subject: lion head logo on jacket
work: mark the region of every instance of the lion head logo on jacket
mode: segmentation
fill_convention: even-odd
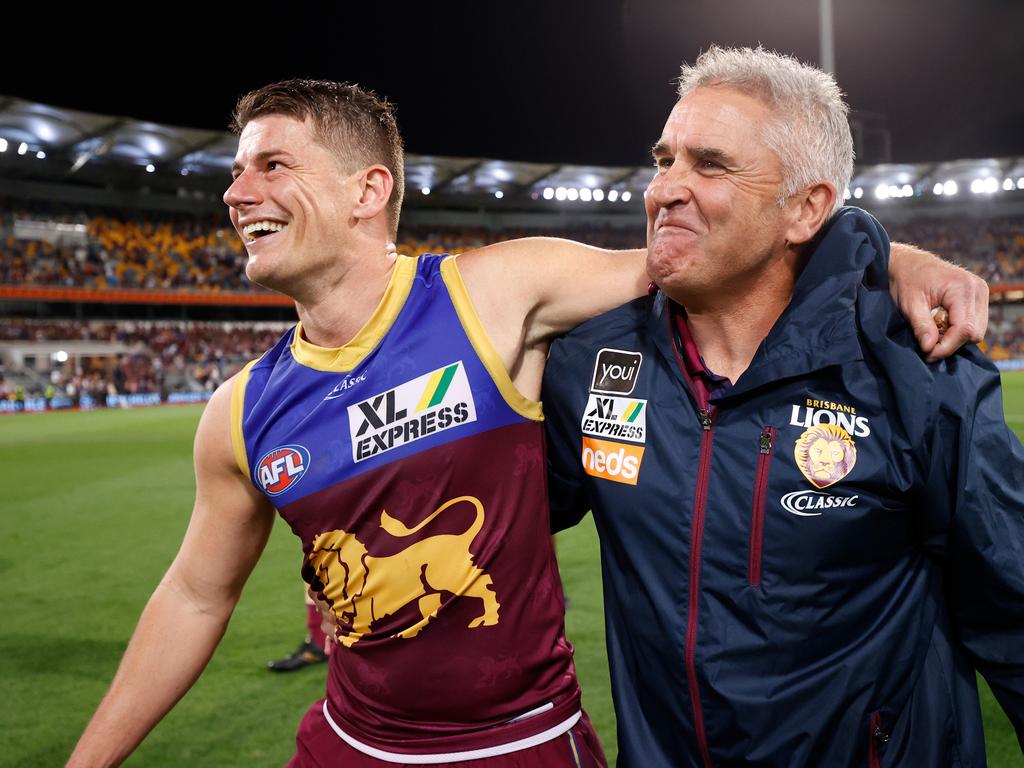
[[[796,441],[794,454],[798,468],[807,479],[819,489],[830,486],[843,479],[854,467],[857,457],[856,447],[849,433],[843,428],[830,424],[820,424],[806,429]]]

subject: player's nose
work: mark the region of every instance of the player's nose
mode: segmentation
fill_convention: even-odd
[[[232,208],[237,208],[260,203],[260,195],[258,185],[254,180],[251,175],[243,171],[233,181],[224,193],[223,198],[225,204]]]

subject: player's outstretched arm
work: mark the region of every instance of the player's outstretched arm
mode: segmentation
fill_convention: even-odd
[[[901,311],[910,323],[920,346],[929,363],[949,356],[966,343],[981,341],[987,328],[988,316],[988,286],[981,278],[928,252],[907,244],[892,243],[889,268],[890,276],[890,290]],[[941,337],[930,311],[935,307],[944,307],[948,310],[949,328]]]
[[[492,316],[496,326],[513,327],[527,347],[542,344],[546,350],[546,341],[587,320],[644,294],[649,283],[646,267],[646,250],[612,251],[558,238],[537,237],[506,241],[462,254],[459,258],[459,267],[481,319],[488,325],[487,318]]]
[[[197,492],[193,514],[180,550],[146,606],[111,685],[68,762],[68,768],[119,765],[196,681],[221,639],[244,584],[264,547],[273,525],[274,511],[246,480],[234,461],[230,439],[230,398],[233,381],[229,380],[216,391],[199,423],[194,450]]]
[[[493,314],[496,325],[516,328],[526,346],[552,338],[603,312],[643,295],[649,283],[645,262],[646,250],[611,251],[556,238],[522,238],[482,248],[460,255],[460,269],[483,320]],[[931,362],[949,356],[965,343],[981,341],[988,323],[988,286],[981,278],[929,252],[907,244],[893,242],[889,265],[891,294],[912,326],[921,348]],[[949,329],[941,337],[932,318],[931,308],[942,306],[949,311]]]

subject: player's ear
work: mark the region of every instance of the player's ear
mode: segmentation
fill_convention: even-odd
[[[798,192],[787,201],[787,206],[792,208],[792,217],[786,235],[786,240],[792,245],[801,245],[810,241],[825,223],[832,212],[837,193],[833,186],[825,182],[819,182]]]
[[[390,171],[384,165],[373,165],[364,169],[360,175],[358,181],[360,188],[360,196],[353,210],[353,216],[359,219],[371,219],[386,211],[394,185],[394,180]]]

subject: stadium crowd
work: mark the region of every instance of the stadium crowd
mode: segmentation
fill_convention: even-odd
[[[16,383],[0,376],[0,400],[34,395],[59,394],[75,399],[84,394],[94,397],[187,391],[211,391],[238,370],[245,362],[256,357],[273,344],[287,327],[287,323],[262,323],[138,322],[48,320],[40,321],[9,318],[0,323],[0,345],[21,342],[97,342],[80,355],[70,354],[65,361],[45,360],[30,382]]]
[[[144,218],[127,217],[122,214],[18,209],[7,212],[0,221],[0,284],[78,287],[97,289],[164,289],[190,291],[261,291],[244,277],[242,243],[218,215],[193,216],[151,213]],[[963,218],[921,219],[889,227],[894,240],[914,243],[964,264],[991,283],[1024,281],[1024,218],[969,219]],[[575,228],[555,233],[524,230],[492,230],[480,228],[438,228],[417,227],[400,230],[398,252],[409,255],[424,253],[458,253],[497,241],[538,234],[554,234],[608,248],[629,248],[643,245],[645,234],[641,228]],[[80,224],[86,227],[84,242],[54,242],[19,239],[15,234],[16,219]]]

